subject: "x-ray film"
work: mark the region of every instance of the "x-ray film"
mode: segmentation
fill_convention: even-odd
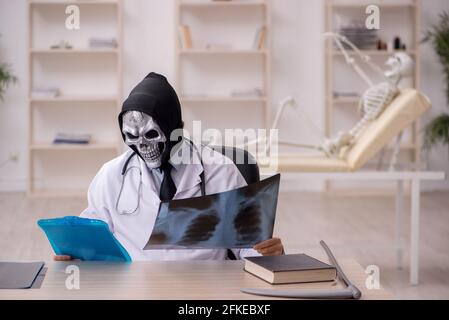
[[[175,200],[161,203],[151,236],[144,250],[158,249],[227,248],[250,248],[259,242],[272,238],[278,197],[280,178],[280,174],[251,185],[241,188],[221,193],[194,198]]]

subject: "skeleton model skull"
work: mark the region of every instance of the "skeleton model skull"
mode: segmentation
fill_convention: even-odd
[[[134,146],[149,168],[153,169],[161,167],[163,162],[164,156],[168,149],[167,146],[167,139],[165,135],[153,118],[144,113],[136,111],[127,111],[123,117],[123,126],[122,131],[125,137],[125,143],[129,146]]]
[[[385,81],[373,86],[369,79],[354,62],[353,58],[348,58],[348,63],[351,64],[362,77],[367,80],[371,87],[364,93],[360,102],[360,109],[363,116],[361,120],[348,132],[339,132],[337,136],[333,138],[326,139],[320,148],[328,157],[338,157],[343,148],[351,146],[368,124],[378,118],[399,93],[398,85],[401,79],[411,75],[413,70],[413,61],[406,53],[397,53],[387,60],[386,65],[389,69],[384,72]],[[336,34],[336,41],[341,41],[350,43],[347,39]],[[341,44],[341,50],[345,50]],[[349,44],[354,48],[354,44]]]

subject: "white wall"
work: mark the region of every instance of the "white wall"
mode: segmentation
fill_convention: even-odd
[[[422,70],[421,83],[422,91],[428,95],[433,104],[433,108],[430,113],[426,115],[423,123],[427,123],[434,117],[444,112],[449,114],[448,102],[444,93],[446,88],[446,83],[442,71],[442,67],[430,44],[425,44],[422,50]],[[438,16],[443,10],[449,11],[449,1],[443,0],[424,0],[422,19],[424,26],[429,26],[435,24]],[[425,156],[428,162],[429,168],[437,170],[444,170],[449,176],[449,150],[447,146],[434,149],[431,153]],[[443,182],[427,183],[427,187],[431,189],[449,188],[449,180]]]
[[[294,95],[306,109],[315,123],[323,125],[324,92],[323,45],[320,35],[324,27],[323,13],[324,9],[323,1],[289,0],[274,0],[273,8],[273,104],[287,95]],[[26,160],[27,128],[26,98],[27,94],[27,33],[26,0],[0,0],[0,60],[11,63],[20,83],[9,90],[4,102],[0,102],[0,163],[8,159],[10,153],[19,152],[19,163],[10,163],[0,168],[0,190],[24,190],[27,168]],[[126,0],[124,7],[124,82],[123,95],[126,96],[134,85],[150,71],[157,71],[164,74],[173,81],[175,72],[174,59],[174,0]],[[447,110],[444,92],[444,79],[441,73],[441,68],[431,48],[427,46],[423,49],[422,67],[422,89],[430,97],[434,104],[431,116]],[[280,135],[285,138],[295,135],[300,140],[308,140],[313,138],[292,110],[287,112]],[[445,9],[449,11],[449,2],[445,0],[423,0],[423,22],[427,25],[436,21],[437,14]],[[448,151],[443,149],[438,149],[429,156],[430,169],[449,171]],[[448,187],[447,183],[440,183],[429,186],[435,188],[444,186]],[[306,189],[316,189],[319,185],[300,186]]]
[[[27,176],[27,135],[28,131],[27,120],[27,73],[27,31],[26,0],[16,1],[0,0],[0,61],[12,64],[14,73],[19,78],[19,83],[15,86],[10,88],[7,93],[3,102],[0,101],[0,162],[2,163],[8,159],[10,153],[19,153],[19,163],[10,163],[0,168],[0,190],[24,190]]]

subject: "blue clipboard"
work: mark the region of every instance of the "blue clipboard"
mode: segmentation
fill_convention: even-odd
[[[61,218],[39,220],[38,225],[45,233],[56,255],[68,255],[75,259],[87,261],[105,261],[130,262],[131,258],[126,250],[109,230],[108,226],[104,221],[77,217],[75,215]]]

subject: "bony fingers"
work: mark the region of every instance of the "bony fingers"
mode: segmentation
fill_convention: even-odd
[[[270,247],[258,250],[259,253],[264,254],[268,254],[273,253],[282,252],[282,248],[278,246],[274,246]]]

